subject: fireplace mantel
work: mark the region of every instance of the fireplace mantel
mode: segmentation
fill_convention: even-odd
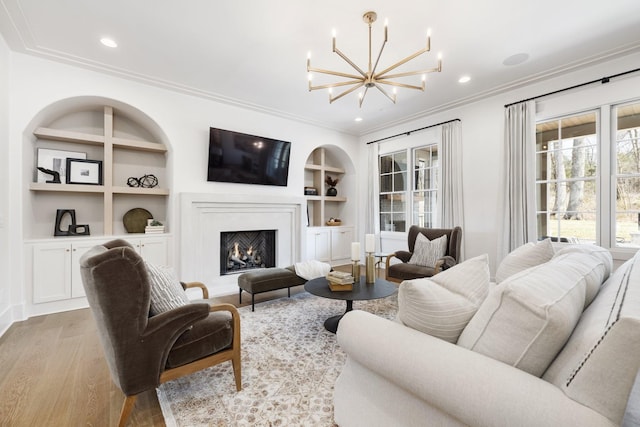
[[[275,196],[261,197],[250,195],[200,193],[181,193],[180,198],[180,276],[183,281],[202,281],[208,288],[211,296],[229,295],[237,292],[237,275],[221,275],[219,263],[220,255],[220,233],[241,230],[276,229],[276,266],[281,267],[291,265],[301,260],[304,245],[303,220],[306,214],[304,198],[298,197]]]

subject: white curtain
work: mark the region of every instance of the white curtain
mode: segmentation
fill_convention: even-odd
[[[440,211],[441,225],[444,228],[451,228],[455,226],[461,226],[464,235],[465,230],[464,221],[463,187],[462,147],[461,134],[461,125],[458,120],[442,125],[441,151],[440,155],[441,159],[441,202],[439,207]],[[464,259],[465,252],[464,247],[465,241],[463,237],[461,249],[461,258]]]
[[[504,171],[502,175],[504,180],[502,195],[501,221],[502,235],[498,242],[498,262],[504,258],[510,251],[530,241],[536,241],[536,219],[535,212],[536,208],[535,189],[535,101],[529,101],[509,106],[505,110],[504,153]]]
[[[378,238],[380,229],[379,226],[379,159],[378,161],[379,148],[378,143],[370,143],[368,146],[368,177],[369,177],[367,189],[367,205],[369,208],[367,211],[365,227],[365,232],[369,234],[376,234]],[[380,250],[380,242],[378,242],[376,250]]]

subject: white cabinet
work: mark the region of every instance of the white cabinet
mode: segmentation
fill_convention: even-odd
[[[41,303],[71,298],[72,263],[71,260],[71,243],[46,243],[35,245],[33,249],[33,303]]]
[[[86,239],[67,240],[33,243],[32,279],[33,283],[33,303],[37,304],[83,297],[85,294],[80,272],[79,261],[82,256],[95,245],[105,243],[109,239]],[[168,265],[169,253],[168,235],[156,236],[124,237],[138,252],[146,260],[159,265]]]
[[[351,247],[354,231],[353,227],[309,227],[307,230],[307,250],[305,260],[316,260],[329,263],[332,265],[340,265],[350,263]]]
[[[331,257],[330,250],[330,234],[328,229],[318,228],[312,228],[307,228],[307,247],[306,260],[315,260],[325,262],[329,262]]]
[[[339,227],[335,228],[331,227],[331,261],[334,262],[344,261],[345,260],[350,261],[351,253],[351,244],[353,241],[353,236],[354,232],[352,227]]]

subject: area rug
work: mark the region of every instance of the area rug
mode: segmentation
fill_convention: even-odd
[[[230,361],[161,385],[157,390],[158,397],[167,426],[333,426],[333,386],[345,362],[346,356],[337,343],[335,335],[325,330],[323,323],[326,318],[345,312],[346,305],[344,301],[321,298],[303,292],[290,297],[257,304],[253,313],[250,306],[240,308],[242,343],[242,370],[243,390],[236,393]],[[354,309],[361,309],[389,319],[394,318],[397,312],[397,298],[395,295],[384,299],[354,302]]]

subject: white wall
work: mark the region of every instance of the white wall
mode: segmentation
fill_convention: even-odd
[[[196,97],[130,81],[107,75],[18,53],[11,53],[12,70],[9,90],[11,127],[8,137],[10,152],[9,162],[13,168],[8,172],[10,189],[9,204],[16,213],[6,225],[14,231],[8,240],[12,247],[21,248],[23,244],[23,227],[22,200],[28,196],[28,174],[23,171],[23,150],[31,149],[33,127],[40,125],[35,118],[50,105],[64,99],[75,97],[103,97],[127,104],[145,113],[153,121],[168,140],[172,188],[168,218],[170,230],[174,235],[174,265],[179,266],[179,192],[225,193],[242,194],[249,198],[276,196],[302,196],[304,185],[304,165],[309,154],[319,146],[337,146],[349,156],[352,164],[358,153],[357,138],[330,130]],[[209,127],[217,127],[291,141],[291,160],[288,187],[278,187],[206,182]],[[27,267],[20,250],[14,250],[8,260],[14,280],[12,290],[16,295],[15,303],[24,306],[30,304],[23,296],[23,272]],[[52,211],[52,222],[55,215]]]
[[[366,142],[371,141],[457,118],[461,119],[463,150],[464,186],[464,235],[467,259],[485,253],[489,255],[492,274],[495,274],[498,235],[503,225],[502,218],[497,214],[502,192],[502,166],[504,105],[557,90],[637,68],[640,61],[640,53],[636,53],[543,82],[512,90],[466,105],[433,114],[427,117],[363,136],[361,140],[361,158],[366,158]],[[537,115],[544,117],[587,109],[602,103],[640,98],[640,72],[616,79],[605,85],[597,84],[540,99],[537,103]],[[386,152],[403,145],[404,136],[381,144]],[[360,192],[366,193],[367,174],[359,173],[362,178]],[[428,130],[410,135],[413,140],[424,132],[426,141],[429,137]],[[406,242],[406,237],[401,235],[394,238]],[[360,162],[361,167],[366,168],[366,163]],[[389,247],[395,242],[387,241]],[[424,96],[429,96],[428,89]]]
[[[0,35],[0,335],[6,330],[12,321],[11,306],[11,291],[9,269],[10,262],[9,253],[9,240],[7,222],[9,207],[9,136],[9,82],[10,58],[9,51],[4,39]]]

